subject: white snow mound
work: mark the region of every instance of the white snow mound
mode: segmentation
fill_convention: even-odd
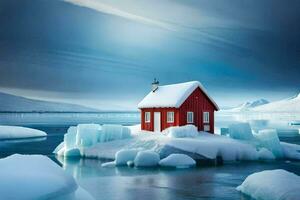
[[[48,135],[43,131],[42,131],[35,129],[23,127],[17,126],[4,126],[0,125],[0,138],[1,140],[10,139],[20,139],[27,138],[40,137],[44,137]]]
[[[127,165],[128,160],[129,161],[134,161],[135,158],[139,150],[137,149],[123,149],[125,150],[121,150],[116,153],[115,158],[115,162],[117,166],[126,165]]]
[[[160,166],[169,167],[186,168],[191,167],[196,165],[196,164],[195,160],[191,158],[191,157],[184,154],[172,154],[167,157],[161,160],[159,163]]]
[[[134,164],[137,167],[150,167],[157,166],[160,160],[159,154],[153,151],[147,150],[146,151],[142,151],[138,152],[137,156],[135,157]]]
[[[163,133],[172,138],[180,138],[189,137],[194,138],[192,137],[197,137],[199,133],[196,126],[192,125],[184,125],[186,126],[176,127],[170,127],[165,130],[164,131]]]
[[[300,196],[300,177],[295,174],[281,169],[275,170],[268,170],[256,173],[249,175],[241,185],[237,187],[237,190],[242,192],[256,199],[263,200],[298,200]]]

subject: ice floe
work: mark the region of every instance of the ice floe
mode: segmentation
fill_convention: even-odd
[[[256,199],[263,200],[298,200],[300,196],[300,177],[297,175],[281,169],[275,170],[268,170],[260,172],[255,173],[248,176],[241,185],[237,187],[237,190],[242,192]]]
[[[0,125],[0,140],[11,139],[20,139],[29,138],[40,137],[44,137],[48,135],[43,131],[42,131],[35,129],[23,127],[17,126],[6,126]]]
[[[1,159],[0,160],[0,189],[1,199],[20,200],[18,199],[27,200],[52,199],[59,200],[63,199],[72,200],[89,200],[93,199],[87,192],[78,186],[74,178],[66,173],[63,169],[46,156],[38,155],[24,155],[14,154],[14,155]]]
[[[220,160],[224,162],[240,161],[245,160],[263,160],[286,159],[300,159],[300,146],[280,142],[277,135],[276,131],[272,130],[263,130],[256,134],[252,134],[251,127],[247,124],[242,124],[230,125],[229,130],[236,139],[226,136],[217,135],[204,132],[197,132],[197,136],[193,133],[196,128],[191,125],[179,127],[173,127],[166,131],[161,133],[153,133],[140,130],[139,126],[126,127],[118,126],[116,129],[112,126],[111,130],[115,130],[119,133],[126,128],[126,135],[121,137],[114,136],[110,139],[104,142],[98,139],[97,143],[91,146],[83,146],[77,145],[78,150],[80,150],[80,155],[85,157],[107,159],[115,160],[116,166],[125,165],[134,165],[137,154],[141,151],[152,151],[158,154],[161,160],[172,154],[184,154],[195,160]],[[79,153],[72,145],[65,145],[65,141],[57,147],[54,152],[59,155],[67,156]],[[72,152],[66,147],[71,146]],[[247,136],[240,136],[246,132]]]

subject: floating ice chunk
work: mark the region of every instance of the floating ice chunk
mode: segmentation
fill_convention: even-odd
[[[289,172],[281,169],[275,170],[268,170],[256,173],[249,175],[241,185],[237,187],[237,190],[242,192],[250,196],[255,199],[266,200],[298,200],[300,195],[300,177],[295,174]]]
[[[58,152],[62,149],[64,149],[64,142],[61,142],[55,149],[53,152],[54,154],[58,154]]]
[[[103,167],[111,168],[116,166],[116,162],[114,161],[110,162],[107,162],[100,165]]]
[[[172,138],[180,138],[189,137],[194,138],[192,137],[197,137],[199,133],[198,132],[197,127],[193,125],[184,125],[186,126],[174,127],[170,127],[165,130],[164,129],[164,134],[165,134]]]
[[[134,164],[137,167],[146,167],[157,166],[160,160],[159,154],[153,151],[148,150],[146,151],[142,151],[138,152],[137,156],[135,157]]]
[[[260,130],[258,134],[255,135],[259,142],[259,146],[263,147],[267,149],[273,153],[276,158],[282,158],[283,156],[283,151],[281,145],[280,146],[280,141],[277,134],[276,130],[270,129],[266,129],[264,130]]]
[[[250,140],[254,139],[251,128],[249,124],[250,123],[237,123],[229,125],[229,134],[231,138],[235,139],[246,140]]]
[[[84,147],[88,147],[93,145],[97,143],[98,141],[100,126],[101,125],[95,124],[79,124],[77,127],[76,141],[76,145],[79,146]]]
[[[126,165],[127,165],[128,160],[129,161],[134,161],[135,158],[139,150],[137,149],[124,149],[126,150],[121,150],[116,153],[115,157],[115,161],[117,166]]]
[[[72,148],[70,149],[66,149],[64,152],[64,156],[67,157],[80,157],[81,155],[80,150],[77,148]]]
[[[64,144],[66,148],[66,149],[73,148],[76,146],[76,139],[77,131],[77,127],[73,126],[71,126],[67,131],[67,132],[64,136]]]
[[[48,135],[43,131],[42,131],[35,129],[23,127],[15,126],[2,126],[1,124],[0,129],[0,138],[1,140],[8,139],[18,139],[25,138],[40,137],[44,137]]]
[[[260,160],[274,160],[275,158],[275,157],[272,152],[265,148],[263,148],[259,150],[258,155]]]
[[[183,154],[172,154],[167,157],[161,160],[160,159],[159,165],[166,167],[170,167],[185,168],[191,167],[196,165],[196,161],[187,155]]]
[[[1,199],[20,199],[24,200],[43,199],[91,199],[90,195],[83,193],[72,176],[68,174],[60,167],[50,159],[48,157],[40,155],[23,155],[15,154],[0,160],[0,189]]]
[[[108,142],[110,141],[123,139],[130,138],[131,136],[131,130],[127,127],[125,127],[121,125],[112,125],[106,124],[102,126],[102,130],[100,133],[99,141],[100,143],[104,142]]]

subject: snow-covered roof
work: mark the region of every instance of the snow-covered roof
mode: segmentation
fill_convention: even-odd
[[[154,92],[151,91],[138,105],[138,108],[151,108],[168,107],[172,107],[179,108],[195,89],[199,87],[201,89],[214,105],[217,110],[219,110],[218,106],[214,101],[208,94],[202,85],[199,81],[191,81],[189,82],[181,83],[168,85],[160,86],[158,86],[158,89]]]

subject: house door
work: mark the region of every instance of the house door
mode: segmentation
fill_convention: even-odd
[[[161,113],[159,112],[154,112],[154,132],[160,132],[161,130]]]

